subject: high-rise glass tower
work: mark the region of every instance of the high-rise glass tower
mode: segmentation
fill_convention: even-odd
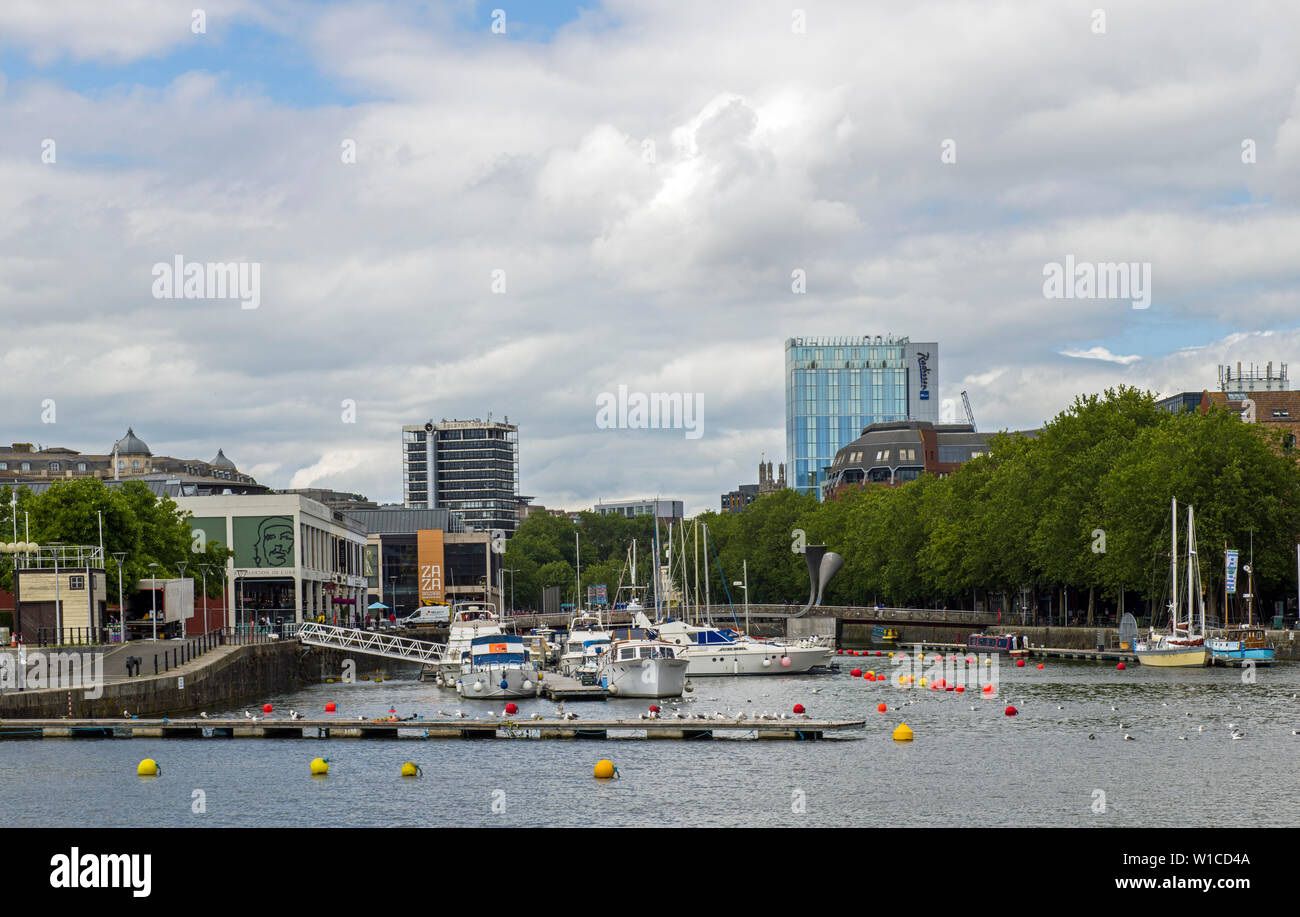
[[[787,467],[790,471],[790,487],[819,496],[825,473],[838,449],[860,436],[865,426],[876,422],[914,420],[938,421],[938,343],[913,343],[906,337],[859,336],[790,338],[785,341],[786,421]]]
[[[519,480],[517,425],[496,421],[445,421],[403,426],[404,506],[415,509],[448,509],[460,517],[466,525],[477,531],[500,529],[513,534],[518,522]]]

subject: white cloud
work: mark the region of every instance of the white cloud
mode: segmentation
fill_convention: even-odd
[[[1141,359],[1141,355],[1131,355],[1121,356],[1112,353],[1104,347],[1095,346],[1086,350],[1066,350],[1059,352],[1064,356],[1075,358],[1097,360],[1127,365],[1137,362]]]
[[[792,35],[788,13],[756,0],[727,9],[612,0],[542,44],[455,31],[461,7],[273,0],[204,4],[215,48],[233,24],[265,26],[297,47],[353,103],[288,106],[256,89],[262,74],[190,69],[163,87],[116,84],[113,65],[184,52],[190,9],[135,0],[130,18],[99,4],[16,1],[0,6],[0,42],[37,66],[37,79],[0,78],[0,329],[0,365],[7,373],[2,421],[13,437],[100,449],[131,424],[157,451],[226,452],[277,488],[303,481],[400,501],[400,425],[429,418],[507,415],[520,425],[522,492],[566,508],[638,493],[682,498],[698,510],[754,475],[759,455],[784,460],[784,337],[892,333],[939,342],[941,396],[968,391],[981,428],[1036,426],[1086,392],[1128,381],[1166,393],[1215,385],[1217,362],[1286,360],[1297,345],[1300,127],[1300,8],[1244,0],[1212,30],[1186,28],[1182,5],[1160,0],[1111,18],[1107,36],[1091,35],[1086,14],[1025,0],[990,7],[927,0],[902,7],[840,2],[808,10],[808,34]],[[149,266],[179,253],[194,261],[254,260],[262,264],[262,307],[151,298]],[[704,393],[706,434],[695,442],[668,431],[604,431],[594,427],[595,395],[623,382],[636,390]],[[1147,314],[1125,302],[1045,300],[1041,266],[1070,254],[1082,261],[1150,261],[1155,296]],[[94,61],[110,73],[106,88],[86,93],[60,83],[62,62]],[[58,399],[58,434],[39,425],[39,402]],[[59,163],[41,164],[38,141],[57,139]],[[1258,140],[1259,162],[1240,162],[1244,137]],[[340,424],[341,400],[357,402],[357,423]],[[943,139],[957,141],[957,163],[939,161]],[[808,293],[791,292],[793,269],[807,271]],[[342,140],[357,141],[357,163],[341,162]],[[506,271],[507,293],[490,292],[492,270]]]

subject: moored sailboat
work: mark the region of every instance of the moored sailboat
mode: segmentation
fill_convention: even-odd
[[[1148,638],[1137,642],[1134,653],[1143,665],[1159,667],[1203,667],[1209,662],[1209,652],[1205,638],[1204,603],[1200,588],[1200,576],[1196,548],[1193,507],[1188,506],[1188,550],[1186,622],[1180,619],[1177,534],[1177,501],[1173,498],[1171,530],[1171,579],[1170,632],[1157,634],[1153,627]],[[1199,606],[1199,622],[1193,619],[1193,605]]]

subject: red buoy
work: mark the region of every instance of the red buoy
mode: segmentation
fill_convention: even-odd
[[[793,708],[793,713],[798,714],[802,714],[806,711],[802,704],[795,704]]]
[[[864,674],[860,668],[855,668],[851,670],[851,677],[860,677]]]
[[[1037,663],[1037,669],[1041,670],[1045,668],[1043,663],[1039,663],[1038,665]]]
[[[988,694],[992,693],[994,689],[993,684],[985,684],[982,690],[984,694]]]
[[[882,651],[877,650],[876,652],[875,650],[875,656],[879,657],[882,656]]]
[[[1122,671],[1126,669],[1126,666],[1124,662],[1121,662],[1117,664],[1117,669]]]
[[[964,693],[965,689],[963,685],[957,685],[955,688],[956,693]]]
[[[658,714],[660,712],[660,708],[656,705],[649,705],[649,712]]]
[[[1026,661],[1022,658],[1018,658],[1016,661],[1016,667],[1024,667]]]
[[[509,702],[505,707],[505,713],[508,715],[513,715],[517,713],[518,709],[517,705],[513,702]]]
[[[263,711],[268,714],[272,712],[273,708],[272,704],[266,703],[263,707]]]
[[[328,702],[325,706],[325,712],[331,713],[336,711],[336,704],[333,702]]]
[[[1005,710],[1005,716],[1013,716],[1017,715],[1018,711],[1014,706],[1008,705]]]
[[[887,704],[882,702],[877,705],[877,711],[881,713],[885,713],[888,709]]]

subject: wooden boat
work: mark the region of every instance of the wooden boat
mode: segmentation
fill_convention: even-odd
[[[1016,656],[1028,656],[1027,639],[1022,635],[1006,633],[998,634],[983,633],[967,635],[967,648],[979,652],[993,652]]]

